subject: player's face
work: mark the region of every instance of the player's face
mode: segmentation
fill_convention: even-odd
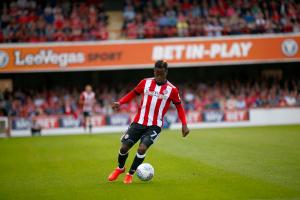
[[[166,79],[167,74],[167,70],[166,70],[163,68],[159,69],[161,68],[156,68],[155,67],[154,72],[155,81],[160,83],[165,81]]]
[[[86,88],[85,88],[87,92],[91,92],[92,90],[91,86],[86,86]]]

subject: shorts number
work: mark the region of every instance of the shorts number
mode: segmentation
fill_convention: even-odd
[[[153,129],[153,134],[150,135],[152,141],[155,141],[156,140],[158,135],[160,135],[155,131]]]

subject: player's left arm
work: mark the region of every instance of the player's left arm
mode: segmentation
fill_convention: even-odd
[[[181,101],[177,88],[174,88],[171,95],[171,99],[177,110],[180,121],[181,119],[182,125],[182,136],[185,137],[189,134],[190,131],[187,125],[186,115],[183,107]]]
[[[113,103],[112,108],[115,110],[119,110],[120,106],[121,105],[129,102],[138,95],[140,95],[143,91],[145,83],[146,82],[144,78],[135,88],[124,96],[118,101]]]

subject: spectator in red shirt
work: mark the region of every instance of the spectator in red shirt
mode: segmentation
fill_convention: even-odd
[[[183,0],[183,3],[181,4],[181,8],[185,13],[192,8],[192,5],[189,0]]]
[[[127,29],[126,34],[129,39],[136,39],[138,35],[137,28],[137,26],[135,22],[134,21],[127,24]]]
[[[153,38],[155,36],[156,32],[155,27],[157,26],[155,22],[150,18],[148,18],[144,26],[145,36],[145,38]]]

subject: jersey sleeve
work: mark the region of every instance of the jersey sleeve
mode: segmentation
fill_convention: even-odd
[[[133,91],[135,92],[133,93],[136,93],[138,95],[144,92],[144,89],[146,81],[144,78],[143,80],[139,82],[139,84],[135,87]]]
[[[182,125],[187,125],[187,122],[184,109],[182,105],[183,104],[178,103],[180,104],[176,104],[176,107],[178,114],[180,121],[181,119]]]
[[[124,96],[118,101],[120,104],[124,104],[127,103],[132,100],[135,96],[140,94],[143,93],[146,80],[144,78],[135,88]]]
[[[136,93],[133,91],[131,91],[124,96],[118,101],[121,105],[129,102],[136,96]]]
[[[83,102],[85,98],[84,93],[81,93],[80,96],[79,100],[82,102]]]
[[[171,100],[176,107],[178,114],[180,121],[181,119],[182,125],[187,125],[187,122],[184,109],[181,103],[181,99],[177,88],[174,88],[171,93]]]
[[[180,104],[181,103],[181,99],[177,88],[174,88],[172,91],[170,96],[172,103],[176,105],[176,104]]]

